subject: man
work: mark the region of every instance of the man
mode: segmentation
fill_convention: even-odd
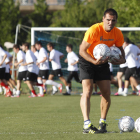
[[[47,46],[48,51],[50,51],[50,55],[49,60],[51,62],[52,66],[52,70],[50,75],[49,76],[49,80],[53,80],[54,75],[55,76],[59,77],[59,79],[63,82],[66,87],[66,91],[68,91],[62,95],[70,95],[70,91],[67,83],[63,76],[61,69],[61,66],[60,59],[62,59],[64,55],[62,55],[64,54],[54,49],[54,47],[52,43],[48,43]],[[55,87],[55,86],[53,86],[53,94],[58,91],[57,90]]]
[[[79,60],[78,56],[74,53],[72,49],[73,49],[73,46],[70,44],[69,44],[66,46],[66,50],[68,54],[67,55],[67,59],[65,59],[65,63],[68,63],[68,69],[67,69],[69,72],[69,76],[68,74],[67,82],[70,90],[71,92],[72,88],[71,82],[72,78],[75,78],[76,81],[80,83],[79,77],[78,74],[78,68],[77,64],[79,61]]]
[[[39,50],[39,56],[37,64],[38,65],[40,70],[39,71],[39,76],[38,76],[39,78],[38,83],[42,83],[41,78],[43,81],[44,86],[45,84],[49,85],[53,85],[53,86],[58,87],[59,91],[60,90],[61,93],[62,91],[62,84],[59,84],[53,81],[51,80],[53,79],[46,80],[48,79],[49,69],[49,58],[46,50],[42,47],[42,43],[39,41],[37,41],[35,45],[36,49]],[[54,92],[53,94],[55,94]]]
[[[136,58],[137,58],[139,54],[140,56],[140,50],[136,45],[132,44],[131,43],[129,39],[130,38],[125,38],[124,43],[124,47],[126,47],[125,51],[126,59],[126,60],[128,67],[126,70],[125,75],[125,84],[124,91],[122,93],[123,96],[127,96],[128,92],[129,80],[138,91],[138,92],[140,96],[140,85],[138,85],[138,83],[135,78],[136,75],[137,77],[137,62]]]
[[[20,95],[21,80],[22,81],[24,81],[25,83],[26,80],[27,66],[23,66],[21,65],[26,63],[25,54],[22,50],[21,52],[19,45],[15,44],[13,47],[13,51],[17,54],[17,63],[14,64],[15,67],[19,66],[18,70],[17,85],[17,89],[15,97],[19,97]]]
[[[83,40],[80,46],[79,55],[80,53],[80,58],[79,62],[80,66],[80,79],[82,82],[83,90],[83,94],[81,98],[80,104],[84,120],[84,124],[83,133],[93,133],[91,134],[98,133],[103,133],[107,132],[106,127],[106,119],[107,115],[110,105],[111,101],[110,96],[111,93],[110,88],[110,72],[108,62],[108,58],[101,60],[102,57],[96,60],[93,55],[93,50],[95,46],[102,43],[107,45],[109,47],[113,46],[113,44],[121,50],[122,55],[119,60],[114,60],[116,61],[111,63],[117,65],[123,63],[125,63],[125,58],[124,51],[122,47],[124,40],[123,41],[123,36],[121,32],[118,28],[114,27],[117,21],[117,16],[118,18],[117,12],[113,9],[108,9],[104,12],[103,21],[104,22],[95,24],[89,28],[86,32]],[[100,90],[102,95],[101,100],[101,117],[99,123],[99,127],[98,129],[92,125],[89,117],[90,109],[90,98],[92,93],[93,87],[93,82],[96,82]]]

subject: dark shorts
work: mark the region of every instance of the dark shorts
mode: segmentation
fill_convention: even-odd
[[[21,80],[26,81],[26,75],[27,71],[22,71],[24,72],[20,72],[19,71],[18,76],[17,80],[23,81]]]
[[[11,74],[9,73],[5,73],[5,80],[8,81],[9,81],[10,78],[11,80]]]
[[[125,74],[127,67],[122,67],[124,68],[119,68],[118,72],[123,72],[121,73]]]
[[[125,74],[125,80],[130,80],[128,79],[132,76],[136,78],[138,77],[137,70],[137,68],[135,67],[133,68],[127,68]]]
[[[43,79],[48,79],[49,71],[50,70],[39,70],[39,74],[38,77],[41,77]]]
[[[111,80],[109,65],[110,64],[106,63],[101,65],[95,65],[87,61],[83,58],[80,56],[79,62],[80,76],[80,81],[84,80],[85,79],[93,79],[94,82],[104,80]]]
[[[110,72],[110,76],[113,76],[113,74],[114,73]]]
[[[5,68],[0,68],[0,78],[1,80],[5,79]]]
[[[69,74],[67,79],[67,83],[71,83],[72,78],[73,78],[77,81],[75,82],[80,82],[79,76],[77,71],[69,71]]]
[[[138,68],[137,69],[137,73],[140,78],[140,67]]]
[[[58,77],[62,77],[63,75],[61,69],[56,69],[58,70],[52,70],[50,74]]]
[[[31,72],[27,71],[26,76],[26,81],[30,81],[34,82],[38,80],[37,79],[36,74]]]

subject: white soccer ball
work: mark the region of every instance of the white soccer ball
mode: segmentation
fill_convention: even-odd
[[[110,47],[110,53],[109,62],[111,62],[115,59],[120,59],[121,52],[119,48],[117,47],[114,46]]]
[[[138,133],[140,133],[140,116],[135,122],[135,128]]]
[[[96,60],[97,59],[99,59],[102,55],[102,60],[105,59],[105,58],[110,56],[110,48],[105,44],[98,44],[98,46],[97,44],[93,50],[93,54]]]
[[[118,128],[119,126],[120,131],[125,132],[132,132],[134,129],[134,123],[135,123],[133,118],[132,118],[129,116],[125,116],[121,118],[118,123]]]

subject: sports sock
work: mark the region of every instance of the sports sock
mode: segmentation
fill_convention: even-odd
[[[127,93],[128,92],[128,88],[124,88],[124,93]]]
[[[137,85],[136,88],[138,90],[140,90],[140,85]]]
[[[20,90],[17,90],[16,93],[17,96],[21,95],[20,94]]]
[[[120,88],[118,89],[118,93],[122,92],[123,90],[124,89]]]
[[[102,121],[106,122],[106,119],[104,119],[100,118],[99,123],[103,122]]]
[[[52,85],[58,87],[59,87],[59,84],[51,80],[47,80],[46,83],[48,85]]]
[[[90,120],[86,120],[85,122],[84,120],[84,127],[85,129],[89,127],[87,126],[92,123],[91,122]]]
[[[1,82],[1,86],[5,86],[3,87],[8,88],[8,85],[4,84],[6,83]]]
[[[70,91],[68,86],[66,86],[66,90],[68,94],[69,93],[70,95]]]
[[[41,79],[39,79],[36,81],[40,84],[42,84],[43,83]]]
[[[37,95],[35,91],[35,90],[30,91],[34,94],[32,95]]]
[[[38,86],[39,90],[39,92],[42,96],[44,93],[43,92],[43,88],[40,86]]]
[[[56,86],[51,87],[53,88],[53,91],[57,91],[57,90]]]

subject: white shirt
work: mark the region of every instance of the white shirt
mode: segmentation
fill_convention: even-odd
[[[127,66],[127,60],[124,64],[120,64],[120,68],[128,67]],[[125,54],[125,60],[126,58],[126,51],[125,53],[126,48],[125,46],[124,50]]]
[[[113,68],[112,63],[109,63],[110,72],[113,72]]]
[[[137,62],[136,58],[138,57],[138,53],[140,53],[140,50],[136,45],[130,44],[127,46],[126,47],[126,52],[125,50],[126,60],[128,65],[128,69],[129,68],[137,67]]]
[[[34,53],[34,54],[38,62],[39,55],[39,52],[37,51],[35,52]]]
[[[5,63],[11,62],[10,61],[10,57],[12,57],[12,56],[9,52],[5,51],[6,55],[7,53],[7,58],[5,59]],[[6,67],[5,72],[8,73],[10,72],[10,65],[8,64],[6,64]]]
[[[50,52],[50,59],[52,59],[51,64],[52,64],[52,68],[53,70],[60,69],[61,69],[60,56],[61,56],[64,54],[54,49]]]
[[[35,55],[34,54],[31,50],[28,50],[26,53],[26,63],[29,63],[34,62],[31,64],[27,65],[27,70],[32,73],[36,73],[36,66],[37,68],[36,64],[36,60],[37,60]]]
[[[27,66],[21,66],[21,64],[25,64],[26,63],[25,54],[23,51],[19,50],[19,52],[17,54],[17,60],[19,63],[22,59],[23,61],[23,62],[19,64],[19,67],[18,72],[28,71],[27,70]]]
[[[66,70],[71,71],[78,71],[78,67],[77,64],[73,65],[70,64],[74,63],[79,60],[79,57],[72,51],[73,52],[69,52],[67,55],[68,65],[68,69]]]
[[[0,47],[0,63],[1,63],[3,59],[5,54],[6,54],[4,50]],[[0,66],[0,68],[2,68],[6,67],[5,62]]]
[[[137,68],[139,68],[140,66],[140,55],[136,58],[138,59],[137,62]]]
[[[42,70],[48,70],[49,68],[49,63],[48,58],[49,58],[46,50],[42,47],[39,52],[39,55],[38,62],[40,62],[46,57],[47,57],[47,60],[45,62],[41,63],[40,64],[40,65],[39,69]]]

